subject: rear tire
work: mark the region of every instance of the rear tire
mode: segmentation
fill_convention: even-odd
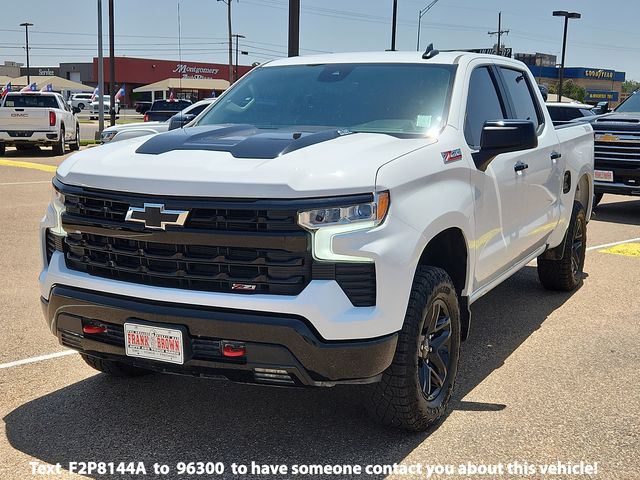
[[[367,407],[371,414],[383,424],[412,431],[423,431],[434,425],[444,415],[454,387],[457,370],[461,337],[461,328],[458,298],[452,280],[444,270],[435,267],[419,266],[416,273],[403,326],[399,336],[396,351],[391,365],[384,373],[381,381],[373,386],[373,392],[368,396]]]
[[[581,203],[576,201],[574,204],[570,224],[567,230],[562,260],[544,259],[545,255],[538,257],[537,264],[538,277],[545,288],[550,290],[571,291],[578,287],[582,282],[587,240],[587,226],[585,212]]]
[[[142,376],[151,373],[150,371],[111,360],[103,359],[86,355],[87,354],[80,353],[81,357],[88,365],[94,369],[115,377],[130,378]]]
[[[64,155],[66,150],[65,135],[65,131],[64,127],[61,127],[60,132],[60,138],[58,142],[53,147],[53,154],[57,156]]]
[[[79,125],[77,125],[76,128],[76,132],[75,141],[69,145],[69,149],[72,151],[78,151],[80,148],[80,141],[79,137],[80,133]]]
[[[0,156],[4,156],[6,151],[6,147],[4,143],[0,143]]]
[[[78,107],[80,110],[84,110],[85,106],[84,103],[80,103],[79,102]]]

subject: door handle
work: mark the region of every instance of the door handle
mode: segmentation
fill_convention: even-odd
[[[554,151],[552,153],[551,151],[550,158],[551,160],[555,160],[561,158],[562,156],[562,154],[558,152]]]
[[[519,172],[529,168],[528,164],[520,161],[518,161],[514,166],[514,168],[515,172]]]

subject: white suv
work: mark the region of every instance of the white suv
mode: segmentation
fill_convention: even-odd
[[[67,103],[72,107],[78,108],[81,110],[83,110],[91,104],[93,95],[90,93],[76,93],[78,94],[73,94]]]

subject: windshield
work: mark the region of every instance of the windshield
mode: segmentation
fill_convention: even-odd
[[[397,133],[423,133],[430,129],[439,129],[445,120],[455,67],[449,65],[389,64],[324,64],[258,68],[248,75],[226,94],[198,121],[198,125],[223,124],[247,124],[262,128],[344,128],[356,132]]]
[[[625,112],[629,113],[631,112],[636,113],[640,113],[640,93],[636,92],[630,96],[627,100],[615,109],[616,112]]]
[[[6,107],[23,108],[58,108],[57,99],[53,96],[45,96],[30,94],[24,95],[7,95],[4,106]]]

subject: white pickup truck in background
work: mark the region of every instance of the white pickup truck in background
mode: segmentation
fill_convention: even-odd
[[[18,149],[33,146],[51,146],[55,155],[65,155],[67,143],[71,150],[79,150],[79,124],[72,107],[68,105],[60,94],[51,92],[16,92],[7,94],[0,105],[0,155],[4,155],[7,146],[14,146]]]
[[[431,48],[423,54],[398,52],[319,55],[275,60],[250,71],[186,128],[108,144],[73,155],[59,167],[53,182],[53,200],[41,225],[43,264],[40,282],[43,309],[48,326],[63,345],[79,351],[89,366],[112,375],[133,376],[155,371],[200,376],[222,376],[236,381],[283,386],[331,386],[342,383],[371,384],[361,392],[373,416],[388,425],[423,431],[444,415],[456,379],[461,341],[467,338],[471,323],[470,305],[536,258],[538,275],[545,288],[568,291],[577,288],[583,280],[587,222],[592,208],[594,143],[592,126],[584,123],[555,129],[532,74],[523,63],[498,56],[460,52],[439,53]]]

